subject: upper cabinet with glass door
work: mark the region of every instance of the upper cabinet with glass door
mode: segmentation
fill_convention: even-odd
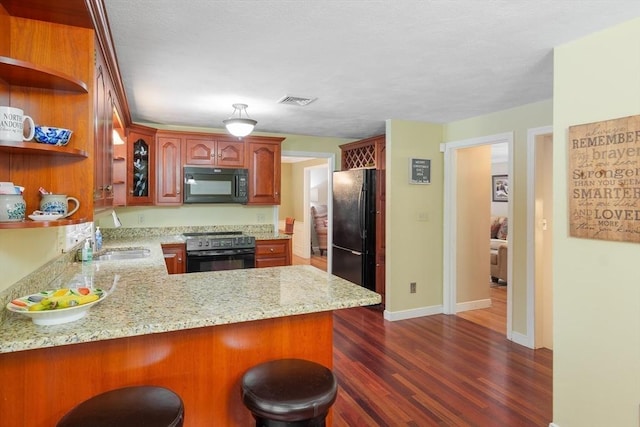
[[[155,150],[155,136],[156,130],[137,125],[130,128],[128,132],[127,141],[128,152],[126,161],[127,165],[127,178],[126,183],[127,187],[126,202],[127,206],[153,205],[155,198],[155,180],[156,168],[155,159],[156,155]]]

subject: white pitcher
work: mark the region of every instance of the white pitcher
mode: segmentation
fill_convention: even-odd
[[[24,220],[25,216],[26,206],[25,200],[21,194],[0,194],[0,222],[16,222]]]

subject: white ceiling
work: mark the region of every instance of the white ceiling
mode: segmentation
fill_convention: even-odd
[[[259,121],[255,131],[352,138],[363,138],[384,133],[385,119],[405,119],[441,124],[552,98],[553,47],[640,16],[639,0],[300,0],[104,0],[133,121],[174,125],[219,128],[232,111],[231,103],[247,103],[249,116]],[[318,99],[305,107],[277,104],[284,95]]]

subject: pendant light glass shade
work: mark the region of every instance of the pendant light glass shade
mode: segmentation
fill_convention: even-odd
[[[224,125],[229,133],[237,137],[243,137],[249,135],[253,130],[258,121],[250,119],[246,111],[247,105],[245,104],[232,104],[234,110],[230,118],[223,120]]]

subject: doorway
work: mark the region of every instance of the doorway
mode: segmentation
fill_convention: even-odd
[[[457,275],[456,315],[506,336],[507,264],[509,245],[508,227],[509,223],[508,211],[510,200],[510,188],[508,176],[508,147],[505,142],[471,147],[458,150],[458,216],[457,220],[458,240],[457,260],[458,264]]]
[[[463,280],[464,271],[462,267],[460,258],[465,256],[460,251],[465,245],[462,233],[470,232],[470,228],[461,229],[459,218],[461,213],[474,207],[466,205],[466,199],[460,197],[461,171],[458,165],[459,159],[465,157],[462,150],[470,148],[499,144],[506,144],[508,156],[508,176],[513,177],[513,132],[451,142],[443,145],[445,169],[444,214],[444,260],[443,295],[443,313],[448,314],[455,314],[459,311],[458,298],[458,281]],[[508,284],[506,298],[506,332],[507,338],[511,339],[512,323],[512,297],[511,286]],[[477,201],[486,207],[486,219],[486,226],[482,223],[480,232],[484,241],[488,239],[489,197],[485,202]],[[507,283],[511,284],[513,256],[509,256],[507,262]],[[485,172],[486,182],[486,189],[482,200],[490,193],[491,185],[491,172]],[[482,253],[487,253],[487,257],[476,257],[483,260],[484,269],[488,272],[488,241]],[[507,218],[513,218],[513,203],[509,203]],[[469,254],[466,260],[472,260],[472,252],[468,250]],[[486,303],[481,300],[475,308],[481,308],[481,304]],[[489,273],[486,278],[488,288]]]
[[[331,222],[332,212],[332,174],[335,163],[335,153],[282,151],[282,162],[290,164],[290,176],[282,176],[283,188],[291,188],[287,194],[283,190],[282,197],[283,205],[289,205],[290,215],[296,219],[295,230],[293,237],[293,252],[294,260],[303,263],[311,263],[311,243],[312,229],[311,206],[322,201],[326,203],[328,212],[327,249],[331,247],[332,226]],[[331,272],[331,250],[323,251],[323,261],[316,261],[318,268]],[[285,180],[289,180],[289,185],[285,185]]]
[[[528,347],[553,349],[553,299],[552,264],[553,244],[552,240],[553,196],[553,141],[552,126],[529,129],[527,141],[527,174],[528,178],[527,223],[527,292],[528,312],[532,314],[527,319],[527,329],[533,332],[529,336]]]

